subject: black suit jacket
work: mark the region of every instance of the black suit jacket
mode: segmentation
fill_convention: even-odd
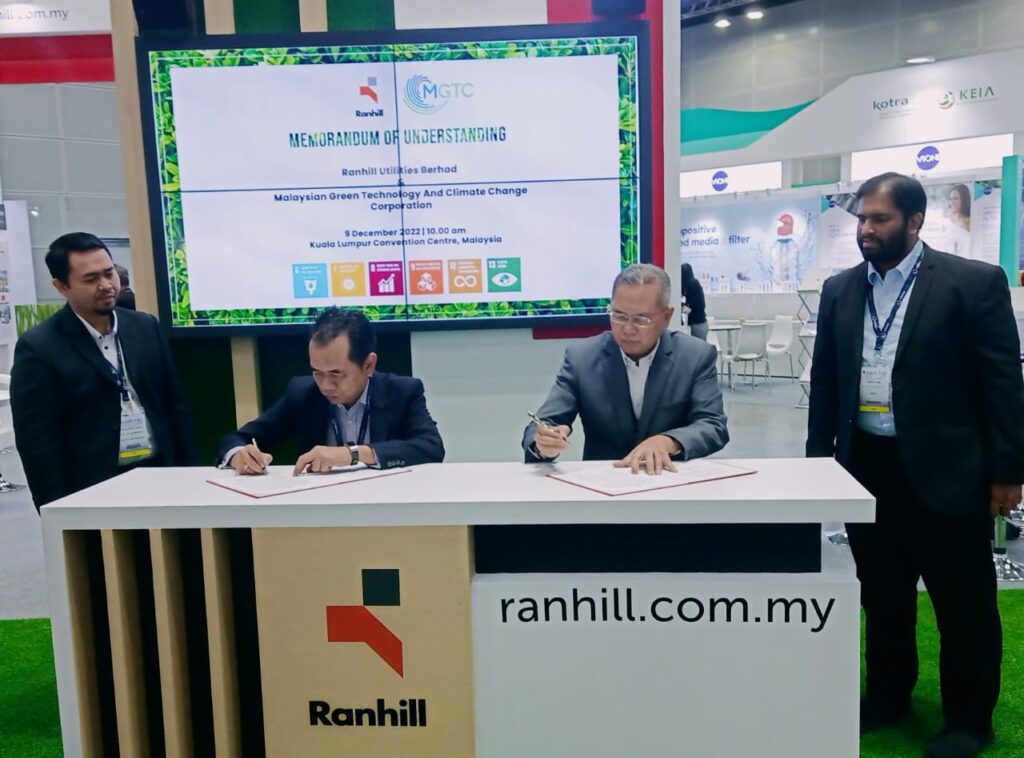
[[[929,508],[951,514],[967,514],[989,506],[988,487],[992,484],[1016,484],[1024,481],[1024,396],[1019,341],[1005,274],[995,266],[938,252],[925,246],[920,271],[910,296],[896,352],[892,378],[892,402],[899,450],[914,490]],[[849,470],[852,438],[857,425],[866,297],[869,288],[866,262],[827,280],[822,291],[812,366],[807,452],[808,457],[834,457]]]
[[[36,507],[117,475],[123,469],[118,464],[121,402],[117,383],[108,363],[77,315],[67,306],[51,318],[22,335],[16,344],[11,381],[11,404],[16,443]],[[148,418],[162,466],[186,466],[198,463],[189,412],[182,396],[169,347],[156,319],[149,315],[117,308],[118,334],[128,375]]]
[[[423,384],[419,379],[378,372],[371,375],[369,433],[372,446],[381,469],[444,461],[444,447],[435,423],[426,406]],[[216,464],[220,463],[228,451],[237,446],[248,444],[255,438],[261,450],[272,451],[285,439],[291,437],[296,439],[301,454],[316,446],[327,444],[330,421],[330,404],[317,387],[311,376],[293,378],[281,398],[260,416],[224,438],[219,445]]]

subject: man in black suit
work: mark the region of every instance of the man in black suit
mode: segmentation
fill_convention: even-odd
[[[168,345],[155,317],[114,307],[120,286],[111,256],[103,242],[90,233],[69,233],[52,242],[45,259],[55,287],[67,301],[67,306],[47,321],[27,331],[17,342],[12,370],[11,404],[16,443],[37,508],[139,465],[185,466],[197,463],[189,412],[181,394]]]
[[[990,542],[995,514],[1007,514],[1020,500],[1024,469],[1024,399],[1019,342],[1005,275],[1000,268],[934,251],[918,239],[926,208],[926,193],[916,180],[890,172],[866,181],[857,194],[857,241],[866,262],[829,279],[823,287],[812,366],[807,456],[835,456],[877,499],[875,524],[848,524],[866,618],[866,692],[861,704],[861,731],[887,726],[909,715],[918,666],[915,634],[918,578],[923,577],[935,609],[941,638],[940,670],[945,730],[926,747],[926,757],[975,756],[993,741],[992,718],[1000,687],[1001,631]]]
[[[218,465],[232,467],[240,474],[259,474],[273,459],[267,451],[276,448],[285,438],[295,438],[302,453],[295,464],[294,473],[329,471],[333,467],[362,463],[371,467],[388,468],[443,461],[444,448],[435,423],[427,409],[421,380],[377,371],[376,335],[362,311],[329,308],[317,319],[310,338],[309,353],[312,376],[293,377],[284,394],[270,409],[221,441],[218,453]]]

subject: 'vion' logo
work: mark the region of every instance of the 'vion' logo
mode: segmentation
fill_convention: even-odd
[[[435,113],[444,107],[451,98],[470,98],[474,96],[474,85],[470,83],[446,83],[434,84],[429,77],[416,73],[407,80],[403,93],[404,102],[414,111],[423,114]]]
[[[713,176],[711,180],[711,184],[714,191],[719,192],[726,190],[728,186],[728,174],[723,170],[718,170]]]
[[[404,678],[403,649],[402,641],[382,622],[366,606],[400,606],[399,569],[362,569],[362,586],[363,604],[355,606],[326,606],[327,636],[329,642],[361,642],[367,645],[400,676]]]
[[[931,171],[940,163],[940,154],[937,148],[929,145],[922,148],[918,153],[916,157],[917,166],[924,171]]]

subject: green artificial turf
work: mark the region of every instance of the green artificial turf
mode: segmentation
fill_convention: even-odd
[[[915,758],[922,755],[924,744],[942,728],[942,720],[938,673],[939,642],[933,609],[926,593],[919,593],[918,645],[920,662],[920,674],[913,700],[914,718],[899,728],[883,730],[863,736],[861,743],[861,758]],[[1001,694],[994,719],[996,742],[984,755],[988,757],[1021,758],[1024,754],[1024,590],[1007,590],[998,593],[1004,632],[1004,647]]]
[[[45,619],[0,621],[0,757],[45,758],[62,756],[49,621]],[[942,726],[937,669],[938,641],[933,610],[927,595],[921,592],[918,642],[921,662],[920,680],[914,696],[915,717],[904,726],[863,736],[861,754],[863,758],[914,758],[921,755],[924,745]],[[1003,687],[995,719],[998,742],[984,755],[992,757],[1019,758],[1024,755],[1024,591],[1004,591],[999,593],[1004,630]],[[827,746],[823,746],[823,757],[827,756]]]
[[[38,758],[62,755],[54,666],[49,619],[43,619],[0,621],[0,757]]]

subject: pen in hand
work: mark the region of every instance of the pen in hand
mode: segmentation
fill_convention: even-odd
[[[565,435],[555,426],[549,422],[541,419],[534,413],[528,410],[527,414],[536,424],[542,426],[559,435],[563,440],[566,439]]]
[[[263,462],[263,455],[258,446],[255,438],[252,438],[251,441],[253,447],[256,451],[261,467],[261,473],[267,473],[266,466]]]

